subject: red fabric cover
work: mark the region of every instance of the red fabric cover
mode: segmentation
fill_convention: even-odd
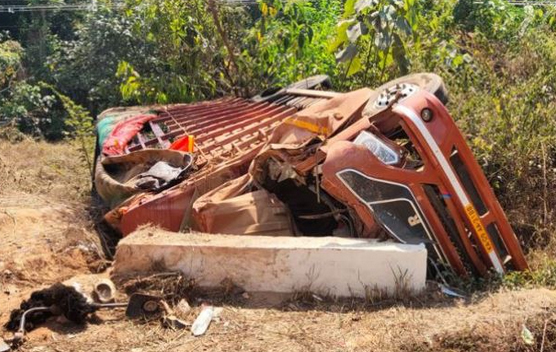
[[[143,127],[144,124],[157,117],[157,115],[151,114],[141,114],[143,115],[138,115],[125,120],[118,123],[112,131],[104,143],[103,148],[103,155],[119,155],[123,154],[126,146]]]

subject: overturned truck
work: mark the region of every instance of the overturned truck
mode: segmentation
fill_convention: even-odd
[[[498,273],[527,269],[527,264],[518,241],[486,178],[445,106],[447,93],[441,78],[433,74],[422,73],[403,77],[372,90],[366,88],[347,93],[331,92],[327,76],[315,76],[281,89],[273,89],[251,99],[229,98],[191,104],[110,109],[100,114],[97,124],[98,141],[94,183],[97,191],[111,209],[105,216],[106,221],[125,236],[143,224],[153,224],[171,231],[182,232],[191,230],[208,233],[283,236],[339,236],[389,239],[408,244],[423,243],[428,249],[431,275],[439,274],[448,269],[460,275],[485,275],[492,269]]]

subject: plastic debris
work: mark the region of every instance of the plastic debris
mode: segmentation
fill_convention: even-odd
[[[165,313],[163,319],[162,323],[164,327],[170,328],[173,329],[183,329],[189,326],[189,324],[182,320],[177,317],[176,316],[173,309],[166,302],[162,300],[160,303]]]
[[[448,296],[453,297],[459,298],[466,299],[467,297],[457,292],[453,289],[449,287],[442,284],[439,284],[439,286],[441,290],[442,293]]]
[[[96,300],[101,303],[107,303],[114,302],[116,290],[114,283],[109,279],[105,278],[96,283],[94,287],[93,295]]]
[[[528,345],[534,345],[535,341],[533,333],[523,324],[522,326],[521,337],[525,344]]]
[[[187,328],[190,324],[178,318],[174,315],[168,315],[170,316],[165,316],[163,320],[163,326],[169,328],[176,330],[179,330]]]
[[[188,300],[182,299],[181,299],[176,306],[175,309],[179,315],[185,315],[187,314],[191,311],[191,307],[187,301]]]
[[[6,352],[11,350],[11,348],[4,340],[0,338],[0,352]]]
[[[191,331],[194,336],[200,336],[204,334],[207,330],[212,320],[214,313],[214,306],[206,306],[201,312],[196,319],[191,327]]]

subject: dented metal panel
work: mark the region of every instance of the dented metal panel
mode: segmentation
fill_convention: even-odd
[[[281,121],[294,113],[298,109],[266,102],[254,102],[243,99],[235,98],[192,104],[186,104],[155,108],[160,116],[150,121],[149,128],[142,130],[126,148],[127,153],[147,148],[167,148],[171,142],[184,136],[195,136],[195,150],[202,167],[179,185],[157,194],[145,193],[135,196],[105,216],[110,223],[121,230],[124,235],[132,231],[141,224],[152,223],[173,231],[179,231],[184,224],[184,218],[194,199],[227,181],[246,173],[250,161],[260,150],[273,130]]]
[[[453,120],[441,102],[431,94],[420,90],[377,115],[362,120],[328,141],[323,151],[326,155],[322,168],[323,172],[322,187],[335,198],[352,207],[363,221],[380,223],[392,237],[406,243],[425,242],[429,248],[429,253],[436,259],[449,265],[462,275],[476,273],[484,275],[490,267],[501,274],[510,269],[525,270],[527,265],[518,241],[485,177]],[[358,133],[371,127],[373,121],[386,119],[390,121],[388,131],[396,126],[408,137],[420,160],[413,166],[406,164],[388,165],[370,150],[359,146],[352,142]]]

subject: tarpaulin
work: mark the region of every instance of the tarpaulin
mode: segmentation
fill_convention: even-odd
[[[101,149],[104,144],[105,140],[106,140],[113,130],[115,126],[121,119],[121,117],[117,115],[110,115],[101,120],[97,123],[96,127],[98,138],[98,144]]]
[[[286,178],[295,178],[295,166],[310,158],[309,157],[323,141],[333,135],[339,130],[361,117],[361,112],[372,93],[371,89],[364,88],[348,93],[339,95],[329,100],[321,102],[299,112],[286,119],[275,129],[260,153],[254,158],[249,171],[255,181],[261,184],[265,183],[264,179],[269,176],[274,179],[282,181]],[[267,162],[272,158],[282,166],[275,169],[279,172],[272,173]]]
[[[123,154],[126,146],[143,127],[145,123],[157,117],[157,115],[151,114],[143,114],[135,116],[118,123],[107,138],[103,146],[103,155],[118,155]]]

